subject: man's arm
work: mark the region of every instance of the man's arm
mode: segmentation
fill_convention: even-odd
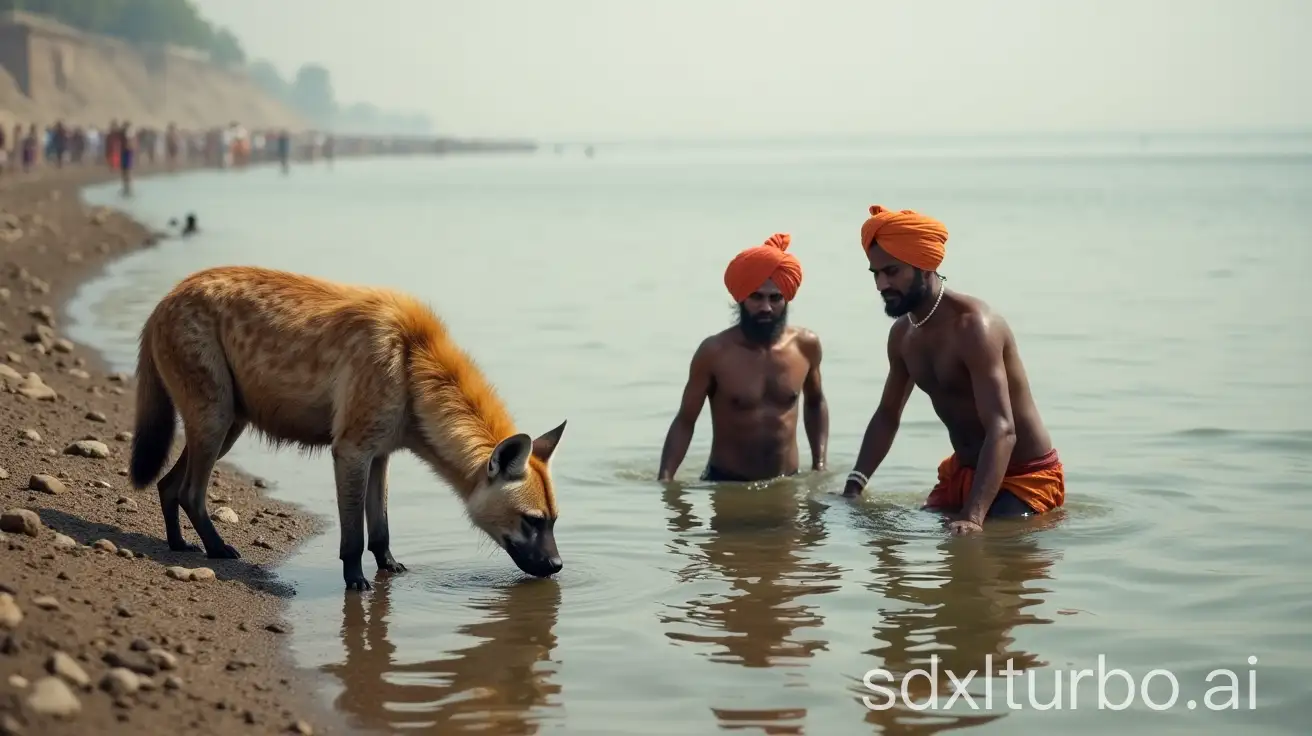
[[[707,338],[699,346],[691,360],[687,379],[678,411],[668,430],[661,456],[658,477],[661,482],[667,482],[671,480],[684,458],[692,440],[696,422],[711,388],[712,378],[711,362],[712,338]]]
[[[889,368],[880,402],[866,429],[857,459],[844,488],[843,495],[852,496],[860,494],[868,483],[869,476],[874,473],[890,449],[900,424],[900,419],[914,385],[900,351],[900,345],[905,329],[904,322],[899,321],[890,329],[887,350]]]
[[[965,318],[961,335],[961,349],[971,382],[978,415],[985,434],[972,485],[960,519],[981,526],[998,493],[1016,441],[1013,416],[1003,356],[1004,332],[1001,325],[976,313]]]
[[[822,348],[818,336],[809,331],[803,331],[799,336],[799,347],[809,363],[809,369],[803,384],[803,420],[812,456],[812,470],[824,470],[827,464],[827,446],[829,426],[828,406],[824,394],[821,373]]]

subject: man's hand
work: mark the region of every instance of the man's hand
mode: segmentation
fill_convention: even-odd
[[[982,526],[978,523],[965,519],[957,519],[948,523],[947,528],[949,533],[954,536],[959,536],[982,531]]]

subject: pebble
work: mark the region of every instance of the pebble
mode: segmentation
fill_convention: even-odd
[[[23,613],[11,594],[7,593],[0,593],[0,628],[13,629],[17,627],[24,619]]]
[[[125,603],[120,602],[115,604],[114,610],[117,615],[124,618],[131,618],[134,614]]]
[[[108,447],[105,443],[94,440],[80,440],[71,444],[64,449],[64,454],[98,459],[108,458],[110,453]]]
[[[29,489],[53,495],[64,494],[67,490],[66,486],[57,478],[47,474],[35,474],[30,477],[28,485]]]
[[[37,714],[58,717],[68,717],[81,712],[81,704],[77,697],[63,680],[54,676],[45,676],[35,682],[26,701],[28,708]]]
[[[297,720],[289,725],[289,731],[304,736],[313,736],[314,731],[311,725],[307,722],[303,720]]]
[[[0,736],[18,736],[23,733],[22,725],[12,715],[6,714],[0,717]]]
[[[47,305],[32,306],[28,311],[28,315],[37,319],[42,323],[49,326],[53,326],[56,322],[53,309]]]
[[[136,673],[123,667],[114,667],[106,672],[100,683],[100,688],[113,696],[118,697],[134,694],[140,687],[140,681]]]
[[[176,655],[161,648],[153,648],[146,652],[146,655],[155,666],[164,671],[173,670],[177,668],[178,662]]]
[[[57,599],[52,596],[47,595],[34,598],[32,602],[34,606],[43,610],[61,610],[61,605]]]
[[[93,549],[102,550],[111,553],[116,552],[116,546],[110,541],[106,539],[99,539],[91,545]]]
[[[106,481],[97,479],[92,481],[91,484],[94,487],[104,489],[109,489],[113,488],[112,484]]]
[[[53,540],[53,546],[64,549],[75,548],[79,545],[75,540],[61,533],[55,533]]]
[[[239,523],[239,518],[236,512],[228,506],[220,506],[211,513],[211,519],[222,523],[235,525]]]
[[[183,686],[183,682],[181,678],[175,675],[168,675],[164,681],[164,688],[170,690],[180,690]]]
[[[23,341],[30,343],[36,343],[47,344],[51,343],[56,339],[56,335],[54,331],[49,325],[41,324],[37,324],[33,326],[34,327],[23,335]]]
[[[104,423],[108,421],[106,415],[99,411],[88,411],[84,418],[93,422]]]
[[[16,392],[21,395],[32,400],[53,402],[58,397],[58,393],[43,382],[39,375],[34,372],[30,372],[17,387]]]
[[[37,430],[30,428],[25,428],[19,431],[19,437],[28,441],[38,443],[43,439]]]
[[[137,513],[139,509],[137,501],[129,497],[120,497],[117,502],[117,512]]]
[[[0,467],[0,480],[7,480],[10,476],[9,471],[3,467]]]
[[[165,571],[168,576],[175,579],[185,581],[201,581],[215,579],[215,574],[212,569],[205,567],[191,569],[179,566],[167,567]]]
[[[28,687],[29,683],[27,679],[17,674],[13,674],[7,679],[10,686],[16,689],[24,689]]]
[[[141,675],[153,675],[159,670],[158,666],[144,654],[136,652],[130,652],[126,654],[110,651],[102,655],[102,660],[112,668],[119,668],[128,670]]]
[[[36,512],[29,509],[12,508],[0,515],[0,531],[26,535],[30,537],[37,537],[42,527],[40,519]]]
[[[47,660],[46,669],[50,675],[57,676],[69,683],[80,688],[87,688],[90,684],[90,679],[80,664],[69,655],[62,651],[54,651]]]

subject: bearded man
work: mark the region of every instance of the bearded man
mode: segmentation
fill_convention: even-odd
[[[1005,320],[980,299],[946,289],[938,270],[944,258],[948,231],[941,222],[911,210],[894,211],[875,204],[861,229],[861,247],[889,317],[894,319],[887,341],[888,372],[879,406],[868,424],[856,463],[845,484],[844,496],[859,495],[890,449],[912,388],[917,386],[929,396],[936,413],[946,427],[954,453],[939,464],[937,482],[924,507],[949,513],[950,532],[958,535],[980,530],[986,517],[1042,514],[1065,504],[1064,469],[1034,402],[1015,338]]]
[[[795,474],[799,471],[797,424],[800,403],[811,452],[812,470],[825,469],[829,417],[821,379],[821,343],[812,331],[787,325],[788,307],[798,292],[803,277],[799,260],[787,251],[792,239],[788,234],[776,233],[761,245],[743,250],[727,265],[723,281],[737,307],[737,324],[704,339],[694,353],[679,408],[666,436],[657,477],[664,483],[672,479],[688,450],[702,407],[709,398],[712,422],[712,441],[709,460],[701,478],[706,481],[757,481]]]

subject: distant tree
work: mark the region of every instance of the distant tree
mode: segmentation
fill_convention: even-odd
[[[289,102],[309,117],[323,123],[328,123],[338,110],[332,85],[330,72],[321,64],[311,63],[304,65],[299,69],[291,87]]]
[[[210,52],[213,60],[220,65],[237,67],[244,66],[246,59],[246,55],[237,38],[232,32],[225,28],[219,28],[214,34],[210,47]]]
[[[0,10],[19,10],[45,15],[80,30],[116,38],[135,44],[170,44],[206,51],[219,64],[243,64],[246,57],[238,38],[230,30],[215,27],[205,20],[190,0],[0,0]]]

